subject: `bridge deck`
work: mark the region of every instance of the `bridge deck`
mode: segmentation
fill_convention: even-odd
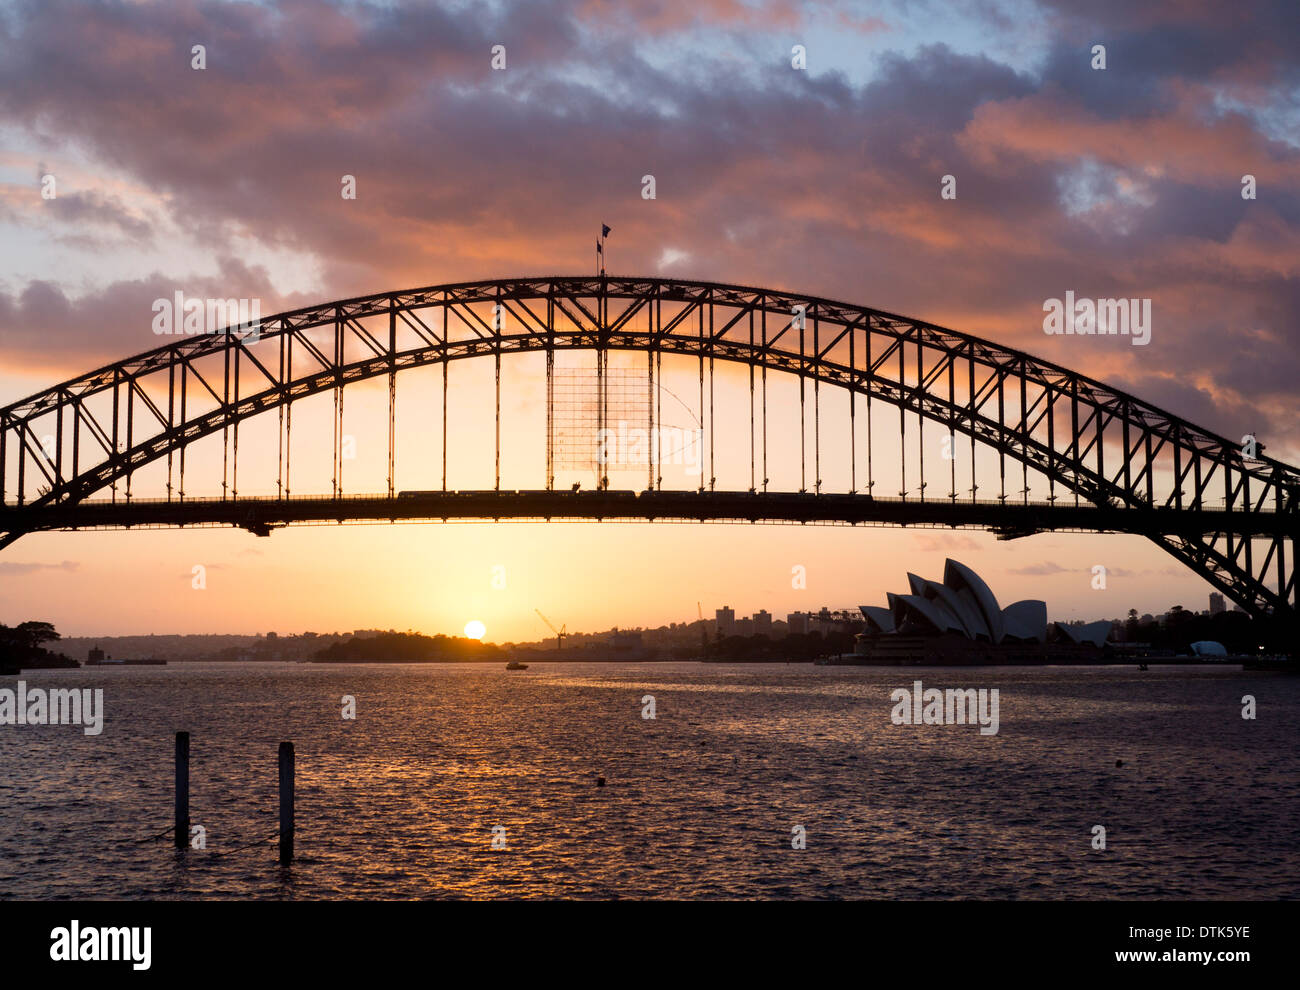
[[[265,535],[273,528],[292,524],[365,521],[540,520],[737,522],[977,528],[1009,538],[1047,531],[1120,532],[1144,535],[1197,535],[1214,532],[1294,535],[1295,518],[1290,514],[1202,509],[1194,513],[1165,507],[1127,508],[1067,503],[886,498],[844,494],[753,493],[742,491],[426,491],[343,496],[247,497],[219,499],[85,501],[71,505],[0,506],[0,532],[16,533],[103,528],[233,526]]]

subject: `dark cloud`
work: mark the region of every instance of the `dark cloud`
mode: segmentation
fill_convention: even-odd
[[[99,291],[71,297],[56,281],[33,281],[15,295],[0,293],[0,351],[11,359],[45,367],[62,367],[71,353],[77,356],[76,370],[86,370],[120,357],[149,350],[166,341],[152,333],[153,303],[158,299],[172,300],[178,290],[188,297],[228,297],[234,284],[241,287],[243,298],[261,298],[263,314],[303,304],[304,300],[277,294],[263,269],[252,268],[235,259],[221,258],[215,275],[185,278],[156,272],[137,280],[116,282]]]

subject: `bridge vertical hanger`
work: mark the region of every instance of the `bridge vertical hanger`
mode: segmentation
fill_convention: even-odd
[[[749,490],[752,494],[756,490],[755,463],[755,386],[754,363],[752,357],[748,362],[749,396],[749,413],[751,473]],[[751,305],[748,314],[749,343],[751,354],[754,348],[754,311]]]
[[[948,351],[948,406],[950,419],[948,423],[948,437],[945,438],[952,448],[949,452],[949,459],[948,463],[950,475],[948,483],[948,498],[953,501],[957,501],[957,413],[952,411],[957,408],[957,359],[953,352]]]
[[[1001,363],[1005,356],[1000,354],[995,357],[998,364],[993,371],[994,390],[989,395],[996,397],[994,429],[997,433],[1005,435],[1007,424],[1007,407],[1005,389],[1006,370]],[[1007,476],[1006,465],[1006,444],[998,443],[999,491],[997,499],[1004,504],[1008,496],[1006,485]]]
[[[1099,478],[1105,478],[1104,455],[1104,433],[1105,423],[1103,419],[1103,410],[1098,406],[1090,418],[1094,419],[1096,424],[1096,456],[1097,464],[1096,473]]]
[[[240,393],[240,357],[242,350],[242,345],[233,334],[227,333],[227,351],[233,351],[234,355],[233,389],[234,395],[234,407],[238,408]],[[235,416],[233,425],[232,468],[232,481],[231,496],[234,500],[238,495],[238,447],[240,418]],[[127,431],[130,432],[130,424]],[[130,497],[128,486],[128,498]]]
[[[188,371],[189,365],[187,360],[181,360],[181,369],[180,421],[183,425],[187,420],[187,397]],[[185,495],[185,472],[187,445],[182,444],[180,448],[178,469],[179,501],[183,502]],[[78,429],[74,440],[79,439],[80,429]],[[74,462],[76,457],[74,452]]]
[[[1076,465],[1080,462],[1079,447],[1080,439],[1078,379],[1070,381],[1070,396],[1071,430],[1072,439],[1068,452],[1069,461]],[[1080,497],[1079,487],[1075,485],[1073,493],[1074,506],[1079,507]],[[1199,482],[1200,478],[1199,459],[1197,459],[1197,470],[1196,475],[1199,498]]]
[[[868,498],[872,498],[874,494],[873,453],[874,447],[874,436],[872,428],[872,392],[871,383],[875,376],[875,367],[872,361],[872,317],[868,314],[866,320],[866,329],[864,340],[866,350],[864,364],[866,375],[866,398],[868,474],[867,493]]]
[[[1175,509],[1180,511],[1183,507],[1182,501],[1185,473],[1182,467],[1181,431],[1181,424],[1172,424],[1174,465],[1174,487],[1173,498]]]
[[[112,458],[117,459],[120,453],[121,447],[119,440],[119,413],[120,407],[119,386],[123,374],[121,369],[114,369],[113,380],[113,392],[112,396],[113,404],[112,433]],[[115,474],[111,487],[111,498],[113,502],[117,502],[117,478]],[[26,458],[25,454],[19,464],[25,464]],[[223,474],[223,495],[225,487]]]
[[[997,376],[997,407],[998,413],[997,424],[1000,430],[1005,431],[1006,421],[1005,390],[1005,375],[1003,369],[1000,365],[995,372]],[[1000,443],[999,448],[999,464],[1000,478],[999,501],[1005,503],[1006,497],[1006,473],[1005,450]]]
[[[504,330],[504,314],[500,286],[496,291],[496,299],[493,315],[493,339],[495,382],[495,475],[494,490],[500,492],[501,438],[501,343]]]
[[[601,452],[598,485],[599,490],[607,490],[609,486],[608,472],[609,444],[607,429],[608,404],[607,400],[608,340],[608,293],[607,260],[605,251],[606,239],[611,229],[602,222],[599,250],[599,292],[597,300],[597,372],[598,416],[597,449]]]
[[[1131,463],[1132,449],[1130,442],[1129,408],[1126,403],[1122,410],[1121,437],[1123,456],[1122,472],[1124,481],[1124,487],[1126,491],[1132,491]]]
[[[548,491],[553,489],[555,480],[554,447],[554,347],[555,343],[554,322],[554,294],[553,289],[547,292],[547,313],[545,359],[547,420],[546,449],[547,466],[546,473],[546,487]]]
[[[903,339],[898,344],[898,381],[903,401],[898,404],[900,463],[900,486],[899,497],[906,499],[908,492],[907,486],[906,457],[906,418],[907,404],[906,369],[906,352]]]
[[[647,443],[646,448],[647,470],[647,490],[653,490],[657,447],[656,424],[654,405],[655,392],[654,351],[647,347]]]
[[[709,356],[708,372],[709,376],[709,460],[710,472],[709,491],[715,490],[716,475],[715,460],[715,424],[714,401],[714,316],[715,310],[712,289],[707,292],[709,315],[709,342],[708,346]]]
[[[703,427],[705,419],[704,404],[704,311],[702,305],[697,305],[698,348],[698,378],[699,382],[698,395],[698,403],[701,432],[700,469],[701,473],[698,491],[703,494],[704,488],[703,463]]]
[[[1248,537],[1244,540],[1245,546],[1246,570],[1250,573],[1255,573],[1253,562],[1253,549],[1254,541]],[[1243,502],[1246,508],[1250,508],[1251,504],[1249,496],[1249,485],[1250,477],[1248,473],[1242,472],[1241,487],[1243,495]],[[1267,570],[1267,563],[1264,568]]]
[[[763,476],[762,489],[765,494],[768,490],[769,479],[768,472],[768,459],[767,428],[768,424],[767,387],[767,363],[766,359],[768,346],[767,337],[767,318],[768,308],[766,295],[760,297],[761,315],[760,314],[763,358],[761,372],[762,412],[762,470]]]
[[[222,404],[223,414],[223,454],[222,499],[228,498],[229,488],[229,446],[231,399],[231,362],[229,345],[222,348],[223,364],[223,400]]]
[[[597,377],[598,415],[597,448],[601,453],[598,475],[598,488],[603,491],[609,488],[608,469],[609,453],[607,427],[608,401],[607,364],[608,360],[607,339],[608,315],[608,279],[602,262],[597,303]]]
[[[389,323],[388,356],[389,367],[388,382],[388,451],[387,474],[388,498],[395,498],[395,414],[396,390],[396,299],[389,297]]]
[[[78,395],[74,400],[73,431],[73,468],[72,473],[74,478],[80,476],[80,440],[83,412],[81,399]],[[0,453],[0,461],[3,461],[3,454]],[[182,382],[184,367],[182,364]],[[0,445],[0,452],[4,446]]]
[[[447,426],[448,378],[449,358],[448,313],[450,305],[450,295],[444,290],[442,309],[443,324],[442,347],[442,401],[441,405],[442,421],[442,441],[441,445],[442,467],[442,490],[447,491],[447,443],[448,435]]]
[[[285,390],[284,470],[284,495],[287,500],[291,495],[291,451],[293,394],[289,384],[292,380],[292,347],[294,338],[293,334],[281,334],[285,341],[284,347],[285,357],[285,376],[284,380]]]
[[[1047,402],[1047,422],[1048,440],[1047,445],[1049,450],[1047,475],[1048,479],[1048,502],[1054,504],[1056,499],[1055,486],[1055,476],[1057,470],[1054,423],[1056,416],[1056,401],[1059,396],[1058,390],[1052,389],[1048,391]],[[1177,469],[1178,447],[1175,443],[1175,485],[1181,485],[1181,474]]]
[[[127,378],[127,434],[126,443],[127,459],[126,482],[126,498],[129,503],[132,496],[132,485],[134,461],[130,454],[133,449],[134,427],[134,411],[137,386],[133,378]]]
[[[176,363],[172,362],[169,366],[168,401],[168,422],[167,427],[169,431],[174,430],[176,425],[175,408]],[[167,502],[172,501],[173,485],[173,450],[169,449],[167,456]],[[60,443],[60,456],[62,452],[62,407],[60,407],[59,431]],[[0,454],[0,462],[4,455]],[[60,477],[62,473],[60,469]]]
[[[816,306],[813,303],[813,350],[814,372],[814,490],[816,494],[821,494],[820,451],[820,404],[821,356],[819,332],[819,318]]]
[[[1022,504],[1028,505],[1028,494],[1030,489],[1028,481],[1028,459],[1029,449],[1027,444],[1023,438],[1027,436],[1029,430],[1027,404],[1027,383],[1024,371],[1023,361],[1019,371],[1020,385],[1020,423],[1018,429],[1022,439],[1021,443],[1022,457]]]
[[[925,381],[923,332],[918,330],[916,337],[917,380],[916,405],[918,452],[918,497],[923,501],[926,496],[926,489],[927,483],[925,478],[924,463],[925,444],[924,439],[924,418],[922,411],[924,400],[922,393]]]
[[[807,363],[807,352],[803,344],[803,328],[807,323],[807,310],[798,316],[800,323],[800,495],[804,494],[809,488],[809,479],[807,479],[807,442],[809,442],[809,431],[807,431],[807,422],[803,408],[803,387],[806,381]],[[789,320],[794,320],[793,313]]]
[[[60,485],[64,482],[63,463],[64,445],[63,441],[64,431],[64,403],[60,402],[56,415],[56,434],[57,448],[55,454],[55,477]],[[0,496],[0,503],[4,502],[2,496]],[[169,498],[170,496],[170,485],[169,487]]]
[[[971,456],[971,499],[972,503],[976,502],[978,489],[976,460],[976,439],[978,428],[978,415],[975,371],[976,365],[973,353],[968,353],[969,388],[968,395],[969,429]],[[968,344],[968,352],[971,350]]]
[[[663,390],[662,381],[662,350],[656,349],[656,375],[658,383],[656,394],[657,418],[662,427],[663,420],[662,407]],[[656,487],[662,491],[662,450],[658,450],[658,459],[656,471]]]
[[[856,473],[856,415],[857,393],[855,388],[850,390],[849,397],[850,429],[850,494],[857,494]],[[856,327],[849,327],[849,380],[856,386],[855,346]]]
[[[288,403],[286,394],[286,401],[281,403],[277,407],[278,416],[277,423],[277,498],[285,498],[284,483],[285,436],[285,410]],[[289,337],[285,334],[281,334],[278,341],[278,365],[277,382],[281,390],[287,392],[286,386],[289,379],[286,373],[286,344]]]
[[[336,307],[336,314],[334,322],[333,361],[334,384],[333,389],[332,454],[332,476],[331,480],[333,497],[337,499],[340,494],[341,484],[340,480],[341,448],[341,391],[339,373],[342,362],[342,316],[341,307]]]
[[[661,430],[663,429],[662,398],[663,389],[662,380],[662,349],[661,345],[663,333],[662,308],[662,292],[656,289],[651,321],[653,333],[652,337],[656,372],[656,387],[654,397],[656,407],[656,418]],[[657,482],[652,486],[662,490],[662,452],[660,448],[659,438],[652,435],[651,446],[656,462],[654,473]]]

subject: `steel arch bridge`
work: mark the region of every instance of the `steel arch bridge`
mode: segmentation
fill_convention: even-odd
[[[1294,621],[1297,612],[1296,541],[1300,531],[1300,477],[1297,470],[1083,375],[971,335],[858,305],[760,288],[659,278],[601,276],[504,279],[441,285],[335,301],[179,339],[82,375],[0,409],[0,549],[31,531],[104,527],[234,525],[265,536],[275,526],[305,521],[534,518],[827,522],[976,527],[1010,538],[1054,529],[1134,533],[1152,540],[1252,614]],[[713,475],[714,419],[709,415],[709,464],[697,492],[664,489],[661,466],[648,457],[644,491],[576,490],[555,488],[554,355],[561,350],[594,351],[603,411],[610,352],[645,353],[649,428],[662,419],[663,355],[697,359],[703,423],[706,364],[711,402],[715,360],[749,367],[751,484],[747,490],[717,491]],[[496,487],[489,491],[459,492],[446,487],[447,366],[471,357],[493,360],[496,368]],[[500,485],[501,358],[526,351],[545,353],[547,386],[547,469],[544,489],[505,492]],[[439,364],[443,375],[443,489],[398,493],[394,482],[396,373]],[[388,376],[388,492],[377,496],[343,494],[343,386]],[[293,403],[308,396],[333,392],[335,413],[332,493],[295,497],[290,484]],[[800,490],[772,491],[768,481],[767,372],[784,373],[799,380]],[[238,496],[239,424],[267,411],[279,413],[276,495]],[[926,422],[971,447],[969,488],[959,488],[955,456],[940,458],[939,473],[950,485],[945,497],[927,497],[924,444],[908,464],[908,417],[922,436]],[[872,410],[892,406],[899,423],[899,497],[876,495]],[[223,439],[221,496],[195,498],[185,493],[185,460],[189,446],[216,433]],[[848,392],[848,450],[822,449],[822,387]],[[166,466],[166,496],[141,499],[131,491],[135,471]],[[996,498],[979,496],[976,447],[996,457]],[[850,470],[847,492],[822,491],[822,457]],[[1009,464],[1020,471],[1023,487],[1007,490]],[[868,445],[864,461],[856,438],[864,419]],[[1031,501],[1030,472],[1047,494]]]

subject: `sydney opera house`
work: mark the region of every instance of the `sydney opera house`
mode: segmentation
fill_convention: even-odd
[[[1093,661],[1101,655],[1111,625],[1106,620],[1083,627],[1048,623],[1046,603],[1040,600],[1022,600],[1001,608],[987,584],[968,566],[948,558],[941,583],[908,573],[909,593],[887,594],[887,606],[859,606],[868,628],[856,639],[855,658],[864,663],[930,664],[1068,663]]]

